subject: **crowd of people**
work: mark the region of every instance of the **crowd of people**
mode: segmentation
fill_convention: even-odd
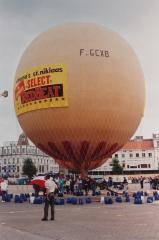
[[[79,176],[72,176],[66,175],[68,176],[57,176],[52,178],[54,182],[55,182],[57,186],[57,190],[59,194],[72,194],[72,195],[78,192],[84,191],[85,195],[87,196],[89,191],[92,191],[92,194],[95,194],[95,192],[98,187],[100,187],[98,183],[94,180],[88,177],[83,178]],[[39,191],[41,190],[36,184],[33,186],[35,191],[35,195],[37,196]]]
[[[118,181],[116,181],[113,177],[109,176],[106,178],[101,179],[96,181],[89,177],[82,177],[79,175],[66,175],[68,176],[60,175],[55,175],[57,176],[52,176],[52,180],[56,183],[57,187],[57,192],[60,194],[68,194],[72,195],[77,193],[83,191],[86,196],[90,193],[95,196],[96,191],[104,190],[108,190],[109,188],[113,188],[117,190],[123,190],[128,189],[128,185],[131,183],[132,184],[140,184],[140,188],[143,189],[146,182],[150,184],[150,189],[159,190],[159,176],[151,177],[139,176],[141,177],[122,177],[122,180]],[[7,193],[8,187],[8,182],[7,180],[3,180],[0,185],[1,189],[1,194],[3,197],[6,191]],[[40,191],[44,190],[37,185],[33,185],[34,190],[35,192],[35,196],[38,196]]]
[[[131,182],[130,183],[134,184],[138,184],[139,183],[141,187],[142,190],[144,188],[144,184],[147,183],[151,184],[150,185],[150,189],[159,190],[159,175],[152,177],[151,176],[149,177],[142,176],[138,177],[130,177],[127,179]]]
[[[72,195],[77,193],[80,192],[84,192],[85,196],[86,196],[91,193],[94,197],[95,194],[101,190],[107,190],[112,189],[114,188],[116,190],[127,190],[128,188],[128,182],[126,177],[124,177],[122,181],[117,182],[111,177],[100,179],[97,180],[97,181],[89,177],[81,177],[80,175],[74,176],[70,175],[72,176],[66,175],[68,176],[58,176],[52,177],[52,180],[56,183],[57,187],[57,192],[60,194],[68,194]],[[36,184],[34,185],[33,185],[35,192],[35,196],[38,196],[39,192],[43,189],[40,189]]]
[[[96,181],[88,177],[84,178],[83,178],[79,176],[74,177],[72,176],[65,176],[67,177],[61,176],[59,176],[54,178],[54,180],[56,183],[58,187],[59,192],[68,194],[72,194],[78,191],[84,191],[87,196],[89,191],[92,191],[92,195],[93,194],[98,190],[102,190],[111,188],[115,188],[120,190],[124,190],[128,189],[128,185],[131,184],[140,184],[140,188],[143,189],[145,184],[145,183],[150,184],[150,189],[159,190],[159,176],[149,177],[142,176],[138,177],[124,177],[124,175],[120,181],[116,181],[113,177],[110,176]]]
[[[128,191],[128,187],[129,183],[134,184],[140,184],[140,188],[143,189],[144,187],[144,183],[146,182],[150,184],[150,189],[159,190],[159,176],[151,177],[147,178],[142,176],[138,177],[130,177],[132,178],[123,177],[123,180],[117,181],[110,176],[108,178],[104,178],[97,181],[89,177],[82,177],[79,175],[68,175],[66,176],[62,175],[54,176],[46,175],[44,178],[44,187],[41,187],[34,183],[33,187],[35,192],[35,197],[38,197],[40,192],[43,192],[44,200],[45,198],[44,213],[43,218],[40,220],[44,221],[48,221],[48,211],[50,205],[51,211],[51,216],[50,220],[54,220],[54,202],[55,204],[54,197],[57,192],[59,197],[63,197],[64,194],[67,194],[79,196],[78,193],[84,193],[86,197],[89,193],[93,196],[97,195],[100,190],[105,190],[109,193],[111,193],[107,191],[116,191],[121,190],[122,193]],[[8,191],[8,179],[3,179],[0,184],[2,200],[3,203],[5,201],[5,197]]]

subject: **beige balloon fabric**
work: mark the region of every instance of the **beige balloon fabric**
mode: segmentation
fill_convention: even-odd
[[[109,157],[127,142],[135,132],[140,122],[144,112],[145,94],[144,77],[137,57],[135,53],[126,41],[118,34],[102,26],[90,23],[71,23],[54,27],[41,34],[28,46],[20,60],[16,73],[14,89],[14,99],[17,116],[22,129],[35,145],[58,161],[58,163],[67,168],[85,172],[101,165]]]

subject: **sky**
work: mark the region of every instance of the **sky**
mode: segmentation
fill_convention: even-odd
[[[159,29],[158,25],[159,21],[159,0],[70,0],[0,0],[0,88],[0,93],[4,90],[8,90],[9,94],[8,98],[0,97],[0,144],[6,141],[16,141],[19,135],[22,131],[19,125],[15,114],[13,100],[13,85],[16,69],[20,59],[25,49],[36,36],[50,28],[56,25],[68,22],[91,22],[103,25],[117,32],[127,40],[138,56],[145,77],[146,95],[146,100],[144,116],[135,134],[144,136],[144,138],[151,138],[153,133],[159,133],[159,84]]]

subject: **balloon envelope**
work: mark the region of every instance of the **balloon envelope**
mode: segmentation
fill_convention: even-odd
[[[126,41],[118,34],[102,26],[94,24],[75,23],[54,27],[38,36],[27,48],[22,57],[17,68],[14,89],[14,99],[16,112],[20,125],[28,137],[42,150],[57,160],[59,164],[65,167],[83,172],[98,167],[109,157],[126,143],[135,132],[143,115],[145,96],[144,77],[139,63],[135,53]]]

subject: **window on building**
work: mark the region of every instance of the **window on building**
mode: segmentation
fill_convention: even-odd
[[[17,166],[17,172],[19,172],[19,166]]]
[[[34,148],[32,148],[32,154],[36,154],[36,149]]]
[[[12,148],[12,154],[15,154],[16,153],[15,148]]]
[[[148,153],[148,156],[151,157],[152,157],[152,153]]]
[[[26,149],[24,148],[22,148],[22,152],[23,154],[26,153]]]
[[[133,155],[131,152],[129,156],[131,157],[129,158],[133,157]]]
[[[6,159],[4,159],[4,163],[6,166]]]
[[[141,164],[141,168],[147,168],[147,164]]]
[[[7,154],[7,150],[5,149],[3,149],[3,154],[6,155]]]
[[[20,148],[16,147],[18,148],[16,149],[18,154],[20,153]]]
[[[118,154],[115,154],[115,158],[118,158]]]
[[[157,141],[157,146],[159,149],[159,141]]]
[[[7,149],[7,154],[10,154],[11,153],[10,149]]]
[[[137,168],[137,166],[130,166],[130,168]]]
[[[17,164],[19,164],[19,158],[17,158]]]
[[[26,151],[28,155],[29,154],[32,153],[30,151],[30,147],[27,147]]]
[[[127,165],[127,168],[129,168],[129,165]]]
[[[145,157],[146,156],[145,153],[142,153],[142,157]]]
[[[122,154],[122,158],[125,158],[125,154]]]
[[[148,164],[148,167],[151,168],[151,166],[152,165]]]
[[[139,153],[136,153],[136,157],[139,157]]]
[[[42,155],[43,154],[41,150],[40,149],[36,149],[36,151],[38,155]]]

